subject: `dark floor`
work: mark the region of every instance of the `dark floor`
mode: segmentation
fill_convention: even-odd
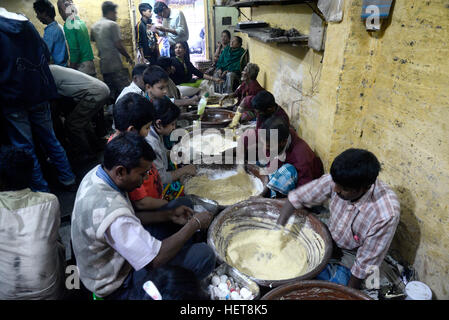
[[[66,250],[66,260],[70,260],[72,256],[70,245],[70,225],[71,217],[76,195],[76,189],[72,190],[65,190],[52,180],[55,178],[55,173],[43,172],[50,186],[51,192],[55,194],[59,199],[61,214],[61,218],[60,235],[65,246]],[[72,164],[72,170],[76,176],[77,187],[87,172],[88,172],[102,161],[102,152],[100,152],[96,155],[97,159],[81,164]]]

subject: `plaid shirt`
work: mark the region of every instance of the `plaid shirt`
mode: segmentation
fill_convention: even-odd
[[[328,226],[333,239],[340,248],[351,250],[358,248],[355,262],[351,269],[351,274],[360,279],[365,279],[374,265],[379,267],[387,252],[396,230],[400,216],[400,204],[394,192],[384,183],[377,179],[370,189],[355,203],[341,199],[334,191],[334,183],[330,174],[326,174],[320,178],[309,183],[289,193],[288,198],[295,208],[308,207],[322,204],[329,199],[330,220]]]

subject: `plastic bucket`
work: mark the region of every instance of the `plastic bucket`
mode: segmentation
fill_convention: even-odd
[[[432,298],[432,292],[430,288],[425,284],[419,281],[412,281],[408,283],[407,284],[405,288],[406,298],[405,300],[431,300]]]

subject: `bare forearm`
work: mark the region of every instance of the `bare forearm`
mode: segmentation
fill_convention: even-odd
[[[160,26],[159,25],[158,30],[165,32],[170,33],[177,35],[178,35],[178,32],[174,29],[169,28]]]
[[[115,44],[117,45],[115,45],[117,49],[120,53],[121,54],[126,58],[128,59],[132,59],[131,58],[124,47],[122,42],[121,41],[117,43]]]
[[[170,171],[170,172],[173,181],[177,181],[178,180],[183,176],[184,172],[182,169],[176,169],[178,170]]]
[[[193,103],[193,100],[191,99],[175,99],[173,103],[179,107],[193,105],[197,103]]]
[[[293,213],[295,209],[295,208],[288,199],[286,200],[285,201],[283,206],[281,209],[279,217],[277,221],[277,223],[281,225],[285,225],[288,220]]]
[[[162,199],[158,199],[149,197],[146,197],[140,200],[134,201],[133,200],[133,204],[136,210],[139,211],[152,210],[157,209],[167,204],[169,202],[167,201]]]
[[[135,213],[137,218],[141,221],[142,225],[146,225],[156,223],[166,222],[170,221],[170,211],[168,210],[166,211],[138,211]]]

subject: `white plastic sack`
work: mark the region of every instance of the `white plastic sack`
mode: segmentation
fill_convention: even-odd
[[[0,300],[26,300],[61,299],[63,294],[65,277],[64,270],[65,259],[64,254],[64,246],[58,241],[59,237],[60,214],[58,202],[54,201],[27,207],[12,211],[0,207]]]
[[[343,17],[343,0],[319,0],[318,3],[318,7],[326,19],[327,22],[338,22],[342,21]]]

